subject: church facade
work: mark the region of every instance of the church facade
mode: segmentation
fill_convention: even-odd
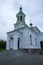
[[[25,15],[22,10],[22,7],[20,7],[20,9],[17,15],[16,14],[17,19],[16,23],[14,25],[15,29],[13,31],[7,32],[7,39],[6,50],[14,49],[12,50],[25,49],[29,50],[32,49],[41,49],[41,45],[42,43],[40,42],[43,42],[43,33],[35,26],[33,27],[31,22],[30,24],[30,28],[25,22]]]

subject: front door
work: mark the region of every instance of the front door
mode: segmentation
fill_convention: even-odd
[[[43,51],[43,41],[40,42],[41,48]]]

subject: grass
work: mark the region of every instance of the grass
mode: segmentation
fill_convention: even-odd
[[[0,48],[0,52],[5,50],[5,48]]]

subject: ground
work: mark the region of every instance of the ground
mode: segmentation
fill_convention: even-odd
[[[1,52],[0,53],[0,65],[43,65],[43,55],[32,55],[28,54],[26,51],[16,50],[15,51],[11,50],[7,51],[9,50]]]

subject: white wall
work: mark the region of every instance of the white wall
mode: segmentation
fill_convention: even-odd
[[[6,49],[9,50],[10,48],[9,44],[11,43],[9,41],[12,36],[13,38],[13,44],[12,42],[13,46],[13,49],[16,49],[17,51],[18,47],[18,43],[17,45],[18,41],[18,38],[21,37],[22,37],[21,34],[16,31],[17,32],[14,32],[7,34],[7,40]]]
[[[41,48],[40,44],[40,41],[43,41],[43,33],[39,33],[41,34],[38,34],[38,44]]]
[[[26,27],[27,28],[19,29],[18,31],[15,31],[8,34],[7,34],[7,44],[6,44],[6,49],[8,49],[9,50],[10,48],[9,45],[10,43],[9,43],[9,40],[11,37],[13,37],[13,49],[16,50],[18,49],[18,38],[20,38],[20,46],[19,45],[20,49],[23,49],[23,48],[36,48],[39,49],[40,48],[40,41],[43,40],[43,34],[37,34],[33,31],[32,30]],[[32,45],[30,45],[30,35],[32,35]],[[37,47],[35,43],[35,37],[37,39]],[[17,32],[20,31],[20,32]],[[20,33],[20,32],[22,32]]]
[[[23,34],[22,47],[20,48],[35,48],[39,49],[40,48],[40,44],[38,42],[38,34],[37,34],[33,31],[28,28],[24,28],[24,29],[19,30],[24,33]],[[32,35],[32,45],[30,45],[30,35]],[[35,39],[36,37],[36,42],[38,43],[35,43]]]

